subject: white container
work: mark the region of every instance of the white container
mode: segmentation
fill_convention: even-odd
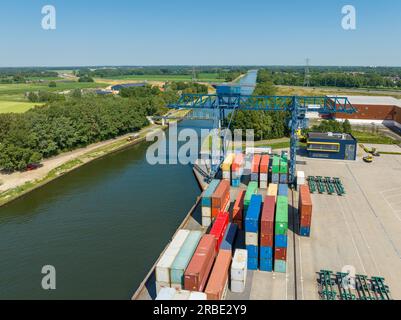
[[[297,178],[305,178],[305,172],[303,171],[297,171]]]
[[[210,217],[202,217],[202,226],[204,227],[208,227],[210,226],[212,222],[212,218]]]
[[[183,290],[182,285],[183,284],[171,283],[171,287],[177,290]]]
[[[259,186],[260,184],[260,189],[267,189],[268,187],[268,182],[266,181],[260,181]]]
[[[190,291],[184,290],[176,290],[175,294],[172,299],[173,300],[188,300],[190,295]]]
[[[203,292],[191,292],[188,300],[196,300],[198,301],[207,300],[207,295]]]
[[[231,291],[234,293],[243,293],[245,290],[246,283],[244,281],[232,280],[231,283]]]
[[[246,246],[247,245],[258,246],[258,233],[246,232],[245,239]]]
[[[202,207],[201,212],[202,210],[202,217],[211,217],[211,208],[209,207]]]
[[[305,183],[305,179],[303,178],[304,179],[297,178],[297,184],[298,186],[303,185],[307,184]]]
[[[158,293],[160,292],[162,288],[170,288],[170,284],[168,283],[156,281],[156,292]]]
[[[176,248],[180,249],[183,244],[188,236],[190,232],[189,230],[181,229],[176,233],[176,234],[169,245],[168,248],[172,248],[176,249]]]
[[[223,171],[222,174],[223,179],[225,180],[229,180],[231,179],[231,175],[230,171]]]
[[[247,250],[241,249],[236,249],[235,252],[232,262],[231,269],[231,280],[242,281],[246,282],[247,272],[247,259],[248,255]]]
[[[172,288],[162,288],[156,298],[156,300],[172,300],[176,292],[176,290]]]
[[[264,181],[268,181],[268,174],[264,173],[260,173],[259,177],[261,182]]]

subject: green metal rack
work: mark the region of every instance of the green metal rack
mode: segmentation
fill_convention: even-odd
[[[312,194],[316,192],[316,188],[315,179],[313,176],[309,176],[308,178],[307,176],[308,186],[309,184],[309,189]]]
[[[319,193],[322,194],[326,192],[325,185],[323,181],[323,177],[319,176],[316,177],[317,188]]]
[[[333,178],[333,180],[335,187],[337,191],[337,194],[340,196],[342,196],[346,194],[345,191],[344,187],[340,179],[341,178]]]
[[[372,288],[372,290],[376,295],[378,300],[391,300],[389,288],[385,283],[385,279],[382,277],[372,277],[370,280]]]
[[[371,293],[371,287],[368,282],[368,276],[364,275],[356,275],[355,281],[356,283],[356,288],[359,298],[359,300],[376,300],[374,296]]]
[[[322,300],[336,300],[337,293],[336,292],[333,288],[335,284],[334,279],[333,281],[332,276],[333,272],[329,270],[321,270],[319,273],[319,282],[321,287],[320,294]]]
[[[346,278],[350,275],[347,273],[338,272],[336,275],[337,284],[339,289],[339,295],[342,301],[343,300],[356,300],[356,295],[352,293],[351,286],[349,285],[346,289],[344,286],[344,278]]]
[[[325,177],[325,181],[327,192],[330,196],[331,195],[333,194],[337,192],[335,190],[334,183],[332,181],[331,177]]]

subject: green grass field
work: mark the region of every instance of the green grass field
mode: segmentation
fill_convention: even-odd
[[[9,101],[5,100],[7,101],[0,101],[0,113],[12,113],[10,112],[17,113],[21,113],[25,112],[30,109],[36,105],[40,105],[40,103],[23,102]]]
[[[112,80],[132,80],[139,81],[143,80],[154,81],[192,81],[192,75],[129,75],[127,76],[108,77]],[[225,79],[219,79],[217,73],[200,73],[197,80],[205,82],[223,82]]]

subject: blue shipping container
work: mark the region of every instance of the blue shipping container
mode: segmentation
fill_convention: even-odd
[[[230,223],[226,229],[224,237],[220,247],[220,249],[232,251],[233,249],[236,237],[237,231],[238,226],[236,224]]]
[[[258,253],[259,247],[251,245],[247,245],[246,248],[248,253],[248,257],[254,258],[258,259]]]
[[[249,206],[247,210],[245,221],[245,231],[247,232],[251,232],[258,233],[259,231],[259,224],[260,216],[262,201],[262,196],[260,195],[252,195],[251,200]]]
[[[288,174],[280,174],[280,178],[279,179],[281,184],[288,184]]]
[[[300,230],[300,235],[306,237],[310,237],[310,227],[301,227]]]
[[[273,260],[271,259],[261,259],[260,262],[260,270],[263,271],[268,272],[272,272],[273,270]]]
[[[275,247],[280,248],[287,248],[288,244],[288,236],[286,235],[275,235]]]
[[[256,258],[252,258],[248,257],[247,264],[248,270],[257,270],[258,268],[258,259]]]
[[[259,181],[259,174],[257,173],[251,173],[251,181]]]
[[[286,261],[282,260],[277,260],[277,258],[274,262],[274,271],[280,273],[286,273]]]
[[[272,183],[275,184],[279,184],[279,174],[272,174]]]
[[[240,179],[232,179],[232,186],[235,187],[239,187],[240,185]]]
[[[208,187],[204,192],[202,195],[202,206],[207,207],[211,207],[211,198],[213,194],[218,186],[220,182],[221,181],[216,179],[211,181]]]
[[[273,248],[271,247],[260,247],[260,259],[269,260],[271,260],[273,257]]]
[[[288,196],[288,185],[286,184],[279,184],[278,191],[278,195],[281,196]]]

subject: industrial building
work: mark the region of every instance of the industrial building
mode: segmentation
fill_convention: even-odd
[[[308,134],[307,147],[308,156],[311,158],[336,159],[337,160],[356,160],[357,145],[357,141],[351,134],[331,133],[321,133],[313,132]]]
[[[401,100],[392,97],[378,96],[347,96],[349,101],[357,111],[355,114],[334,114],[333,117],[339,120],[349,119],[351,123],[360,124],[371,124],[371,123],[388,125],[397,127],[401,129]]]

